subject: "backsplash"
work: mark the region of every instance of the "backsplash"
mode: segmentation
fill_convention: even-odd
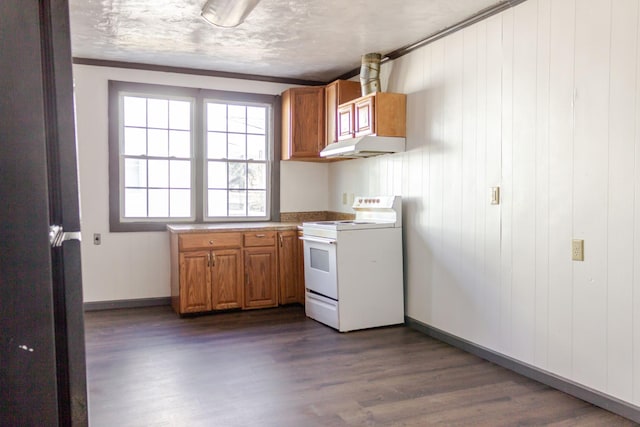
[[[351,220],[355,218],[355,214],[329,211],[309,211],[305,212],[280,212],[280,222],[300,222],[323,221],[346,220]]]

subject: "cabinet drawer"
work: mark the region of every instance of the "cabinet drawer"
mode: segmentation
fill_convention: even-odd
[[[242,235],[239,233],[196,233],[192,234],[188,234],[180,235],[179,240],[179,250],[187,250],[207,248],[237,247],[241,247],[242,243]]]
[[[258,231],[256,232],[244,233],[244,247],[265,246],[274,246],[276,241],[276,232],[272,231]]]

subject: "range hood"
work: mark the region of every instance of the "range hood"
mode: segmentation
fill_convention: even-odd
[[[371,157],[380,155],[405,151],[405,137],[388,137],[369,135],[364,136],[358,137],[340,141],[330,144],[320,152],[320,157],[333,158],[356,158]]]

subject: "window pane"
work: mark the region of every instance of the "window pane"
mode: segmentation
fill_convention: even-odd
[[[124,212],[124,217],[147,217],[147,189],[125,189]]]
[[[227,190],[208,190],[208,217],[227,216]]]
[[[265,134],[266,112],[266,108],[262,107],[247,107],[247,133],[261,134]]]
[[[248,191],[248,216],[266,216],[266,191]]]
[[[148,122],[147,126],[149,127],[167,129],[168,127],[168,101],[161,99],[148,99]]]
[[[191,120],[190,116],[191,112],[191,103],[186,101],[173,101],[173,100],[169,102],[169,125],[170,129],[185,130],[190,130]]]
[[[239,163],[229,162],[229,188],[242,189],[246,189],[246,163]]]
[[[168,189],[149,189],[149,217],[168,217],[169,212],[168,205]]]
[[[185,188],[187,189],[191,187],[191,162],[184,160],[171,160],[170,163],[170,188]]]
[[[207,155],[209,159],[227,159],[227,142],[226,133],[208,132],[208,138]]]
[[[190,190],[182,190],[170,189],[170,217],[176,218],[181,217],[191,217],[191,207]]]
[[[248,189],[266,189],[266,164],[262,163],[258,164],[249,163],[248,166]]]
[[[214,131],[227,132],[227,113],[226,104],[207,103],[207,129],[210,131]]]
[[[228,159],[238,159],[236,160],[246,159],[246,134],[228,134],[228,139],[229,155]]]
[[[222,189],[227,188],[227,162],[208,162],[208,188],[215,188]]]
[[[169,156],[183,158],[191,158],[191,133],[188,131],[175,131],[173,130],[169,132],[170,143],[169,148]]]
[[[228,132],[235,132],[246,133],[246,106],[230,105],[228,107]]]
[[[146,129],[132,128],[124,128],[124,155],[146,155]]]
[[[266,160],[266,137],[263,135],[247,135],[247,159],[254,160]]]
[[[148,155],[150,156],[167,157],[168,153],[168,134],[167,130],[148,129]]]
[[[146,187],[147,177],[146,164],[146,160],[139,159],[135,159],[125,158],[124,161],[125,170],[124,171],[124,183],[125,187]]]
[[[124,111],[124,126],[133,126],[146,127],[146,98],[142,98],[136,97],[125,96],[123,101]]]
[[[244,191],[230,190],[229,193],[229,216],[246,216],[246,199],[247,193],[243,190]]]
[[[168,164],[168,160],[148,160],[148,187],[154,187],[167,188],[169,183]]]

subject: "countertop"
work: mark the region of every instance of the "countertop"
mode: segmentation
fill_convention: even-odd
[[[180,234],[185,233],[199,233],[211,231],[238,231],[240,232],[249,230],[253,231],[257,230],[266,231],[271,230],[275,231],[288,230],[297,230],[301,224],[297,222],[238,222],[236,223],[214,223],[192,224],[177,224],[167,225],[167,230],[171,232]]]

